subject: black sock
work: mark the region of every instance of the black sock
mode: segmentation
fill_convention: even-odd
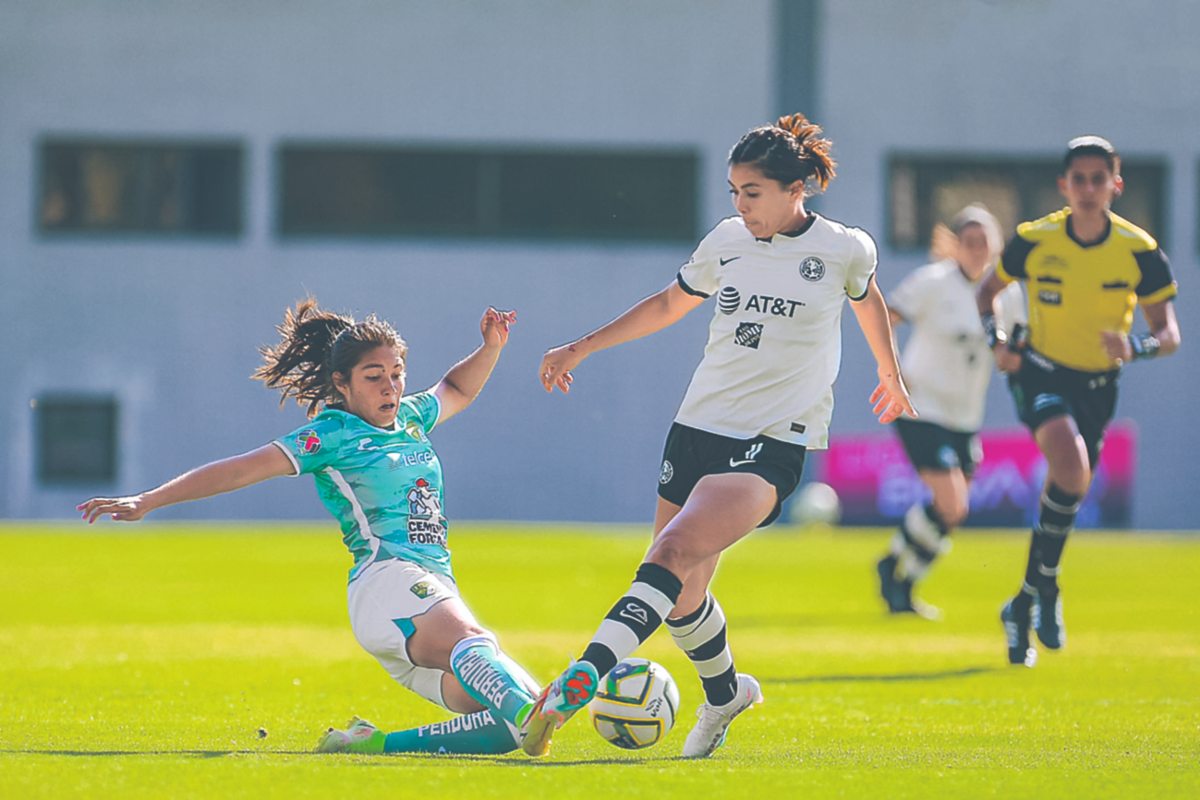
[[[682,581],[667,569],[656,564],[647,562],[640,565],[630,590],[612,607],[582,655],[581,660],[591,662],[601,679],[621,660],[627,657],[658,628],[674,606],[682,589]]]

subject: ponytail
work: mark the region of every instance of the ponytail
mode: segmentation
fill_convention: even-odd
[[[800,113],[780,117],[775,124],[756,128],[746,133],[730,152],[729,164],[749,164],[755,166],[767,177],[786,187],[797,181],[808,183],[811,178],[820,192],[824,190],[836,175],[836,164],[831,155],[832,141],[820,136],[823,130]]]

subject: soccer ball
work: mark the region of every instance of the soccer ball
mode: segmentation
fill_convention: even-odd
[[[810,482],[802,487],[790,505],[789,516],[791,522],[800,525],[810,525],[814,524],[835,525],[840,521],[842,511],[840,500],[835,490],[830,485],[820,482]]]
[[[650,747],[663,739],[674,725],[679,705],[680,695],[674,680],[664,667],[646,659],[635,658],[619,662],[608,674],[589,708],[594,728],[603,738],[617,747],[634,750]]]

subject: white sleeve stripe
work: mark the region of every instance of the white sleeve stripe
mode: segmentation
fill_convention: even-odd
[[[297,460],[288,448],[288,447],[278,440],[274,440],[270,443],[274,445],[282,451],[291,463],[295,473],[287,477],[297,477],[300,475],[301,469]]]
[[[360,533],[367,540],[371,547],[373,553],[367,562],[373,561],[379,549],[380,541],[371,528],[365,513],[352,488],[341,473],[332,467],[325,467],[324,472],[329,475],[342,495],[349,503]]]
[[[429,394],[434,401],[436,408],[436,414],[427,431],[432,431],[436,426],[440,420],[442,412],[442,403],[436,392],[429,391]]]

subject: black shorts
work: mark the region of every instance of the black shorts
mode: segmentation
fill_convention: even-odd
[[[900,418],[895,421],[894,426],[908,457],[916,469],[942,471],[960,469],[967,478],[971,477],[982,458],[982,449],[978,434],[951,430],[931,422]]]
[[[705,475],[731,473],[751,473],[761,477],[776,488],[777,496],[774,508],[758,527],[769,525],[779,516],[782,503],[795,489],[801,478],[806,450],[804,446],[780,441],[765,436],[743,439],[728,437],[673,423],[667,435],[660,475],[658,493],[663,499],[680,506],[684,505],[696,483]]]
[[[1085,372],[1064,367],[1028,349],[1023,355],[1021,367],[1017,373],[1009,376],[1009,387],[1015,401],[1019,418],[1033,433],[1048,420],[1066,414],[1074,420],[1087,448],[1090,465],[1094,470],[1102,446],[1105,429],[1115,411],[1119,370],[1103,372]]]

